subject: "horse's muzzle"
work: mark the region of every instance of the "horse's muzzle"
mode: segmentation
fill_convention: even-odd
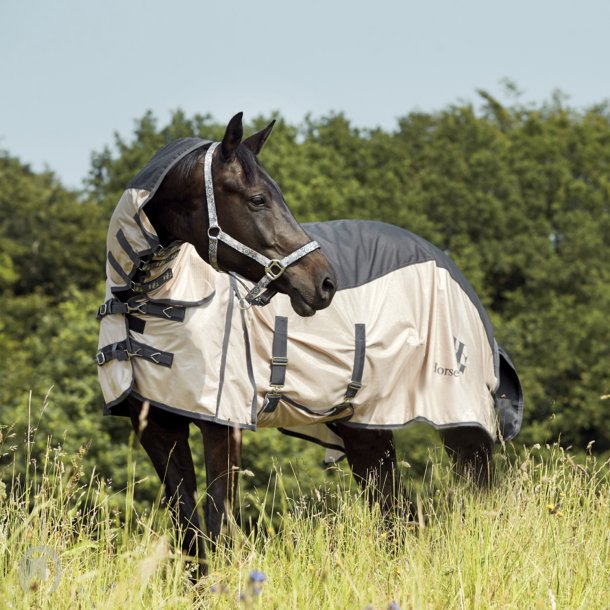
[[[318,255],[311,255],[313,259],[291,269],[289,285],[287,292],[290,298],[292,307],[298,315],[305,317],[314,315],[316,311],[326,308],[331,304],[337,288],[337,280],[334,272],[324,257],[319,260]]]

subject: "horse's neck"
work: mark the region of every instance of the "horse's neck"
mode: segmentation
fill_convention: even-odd
[[[184,203],[177,203],[175,198],[164,197],[157,194],[146,205],[145,212],[151,223],[159,239],[162,246],[166,247],[175,242],[179,241],[181,242],[190,241],[191,237],[191,228],[190,215],[186,212]]]

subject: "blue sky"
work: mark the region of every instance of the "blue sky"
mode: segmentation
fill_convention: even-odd
[[[610,99],[610,2],[603,0],[504,0],[419,1],[405,0],[309,0],[303,3],[286,0],[165,0],[109,0],[94,2],[87,0],[0,0],[0,147],[36,169],[51,168],[67,186],[79,187],[89,168],[91,152],[112,144],[114,131],[130,136],[135,120],[150,108],[162,123],[179,107],[189,114],[209,113],[222,122],[241,109],[247,117],[279,111],[289,122],[298,123],[310,112],[314,117],[342,110],[355,126],[393,128],[397,118],[414,110],[433,111],[464,100],[477,103],[476,88],[483,88],[503,99],[502,78],[513,80],[523,92],[522,102],[547,101],[556,88],[568,95],[570,105],[581,108]]]

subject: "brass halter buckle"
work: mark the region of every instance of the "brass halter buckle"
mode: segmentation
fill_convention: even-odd
[[[279,259],[272,259],[265,267],[265,273],[272,281],[276,280],[281,277],[284,272],[286,268]]]

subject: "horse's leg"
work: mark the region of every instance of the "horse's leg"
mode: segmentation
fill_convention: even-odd
[[[140,403],[130,400],[130,413],[132,424],[158,475],[164,484],[166,499],[171,509],[173,519],[182,541],[182,551],[188,555],[198,557],[200,561],[198,570],[200,574],[205,570],[201,563],[204,556],[204,549],[202,533],[196,507],[196,478],[188,439],[189,433],[189,419],[154,407],[141,417],[142,407]]]
[[[363,489],[368,492],[370,501],[379,503],[383,514],[388,514],[396,509],[396,498],[400,489],[400,478],[397,467],[396,456],[393,433],[391,430],[369,429],[356,428],[338,424],[341,437],[344,443],[346,455],[354,476]]]
[[[448,455],[452,458],[456,470],[459,475],[471,480],[482,488],[490,487],[493,473],[491,458],[493,449],[493,442],[488,433],[479,427],[471,426],[461,426],[441,430],[440,435]]]
[[[238,428],[214,423],[202,422],[198,424],[202,432],[204,447],[207,486],[205,508],[205,520],[208,534],[214,544],[223,530],[227,525],[237,493],[238,478],[241,459],[242,431]]]

